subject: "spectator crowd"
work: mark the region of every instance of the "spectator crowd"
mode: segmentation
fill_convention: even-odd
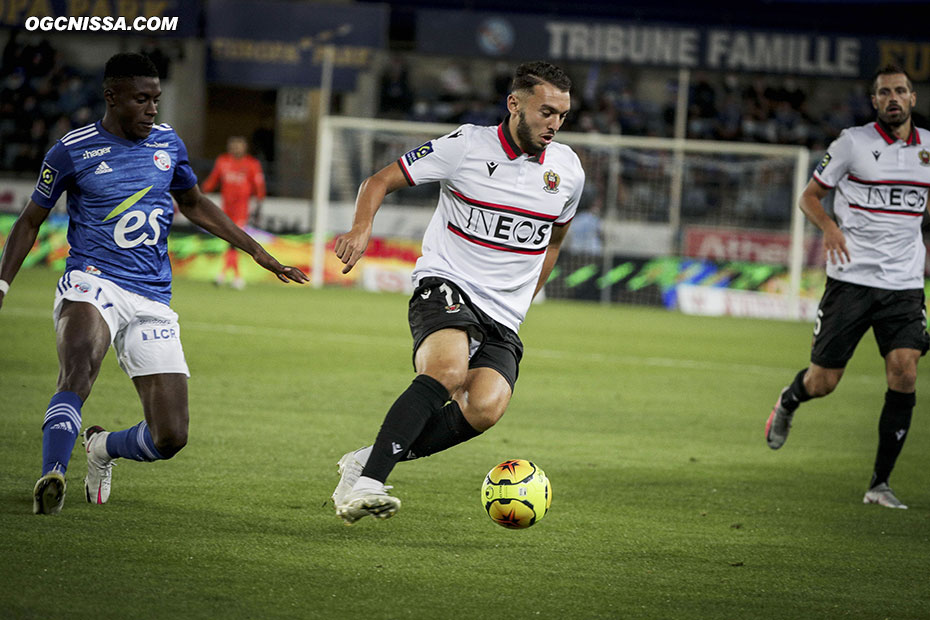
[[[686,125],[688,138],[807,146],[816,151],[823,150],[844,128],[873,120],[874,112],[869,105],[865,81],[830,81],[823,90],[813,93],[814,83],[779,75],[719,74],[693,72],[690,82]],[[398,57],[391,59],[381,79],[379,115],[386,118],[459,123],[494,124],[505,114],[503,102],[508,89],[508,65],[502,64],[489,71],[469,71],[473,64],[450,60],[429,76],[413,76],[414,68],[422,72],[423,63],[415,57]],[[627,70],[619,66],[589,65],[567,67],[575,83],[573,111],[563,130],[642,136],[673,137],[678,84],[676,76],[668,78],[668,73],[640,68]],[[662,96],[655,97],[655,80],[662,80]],[[650,91],[649,97],[639,91]]]
[[[861,81],[831,82],[826,89],[812,92],[815,84],[777,75],[758,76],[694,72],[690,81],[686,127],[688,138],[809,146],[814,152],[824,150],[843,128],[867,122],[874,117],[864,92],[868,85]],[[62,53],[37,34],[12,31],[4,47],[0,69],[0,170],[27,173],[36,172],[46,151],[65,133],[99,118],[104,112],[98,77],[67,62]],[[506,113],[504,103],[512,67],[507,63],[496,63],[477,70],[480,62],[431,58],[427,63],[413,54],[391,56],[381,74],[377,113],[381,118],[495,125]],[[672,137],[674,130],[678,77],[642,68],[631,69],[615,65],[579,65],[567,67],[575,83],[573,109],[564,130],[642,136]],[[168,63],[156,48],[151,52],[160,67]],[[425,66],[431,67],[432,74],[424,74]]]
[[[0,169],[7,171],[37,173],[46,152],[60,137],[75,128],[80,127],[103,115],[103,103],[97,76],[88,75],[65,61],[61,54],[45,39],[33,35],[23,36],[19,31],[12,31],[3,50],[0,71]]]

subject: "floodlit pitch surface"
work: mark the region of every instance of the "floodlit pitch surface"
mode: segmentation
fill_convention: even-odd
[[[92,507],[83,501],[84,456],[78,443],[68,474],[68,496],[60,516],[32,516],[31,491],[40,469],[41,421],[58,373],[49,311],[57,273],[24,269],[0,312],[0,494],[1,616],[5,618],[354,618],[628,618],[918,618],[930,613],[927,558],[930,547],[930,425],[926,416],[930,382],[925,361],[913,426],[891,484],[910,509],[900,512],[861,503],[873,459],[884,386],[883,365],[868,334],[835,395],[802,408],[786,447],[774,453],[763,442],[764,421],[779,391],[806,362],[810,325],[763,321],[695,318],[655,309],[549,302],[533,307],[522,333],[527,351],[511,408],[495,429],[463,446],[427,459],[399,465],[390,480],[404,507],[389,521],[364,520],[347,529],[327,502],[336,481],[335,464],[342,453],[371,441],[389,404],[412,378],[405,297],[337,289],[317,290],[268,283],[238,292],[201,283],[177,282],[174,299],[190,368],[190,443],[175,459],[157,464],[118,463],[109,505]],[[487,468],[506,458],[529,458],[551,476],[555,501],[545,521],[526,531],[507,531],[488,520],[477,495]],[[141,419],[136,394],[110,352],[84,412],[84,423],[123,429]]]

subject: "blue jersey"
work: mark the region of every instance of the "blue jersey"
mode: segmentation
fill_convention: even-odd
[[[67,191],[67,207],[70,220],[68,234],[70,250],[65,269],[86,271],[113,281],[124,289],[168,305],[171,295],[171,267],[167,249],[167,236],[174,216],[174,204],[169,191],[190,189],[198,182],[189,164],[186,146],[168,124],[156,124],[147,138],[133,142],[106,132],[99,121],[64,135],[46,155],[32,200],[42,207],[52,208],[63,192]]]

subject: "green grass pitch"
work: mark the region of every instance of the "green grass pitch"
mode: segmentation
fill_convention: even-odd
[[[548,301],[533,307],[521,333],[527,348],[511,409],[494,429],[469,443],[429,458],[399,465],[390,479],[404,508],[390,521],[364,520],[347,529],[327,501],[336,482],[335,463],[344,452],[371,442],[390,403],[412,378],[404,296],[267,284],[237,292],[203,283],[176,282],[173,306],[180,314],[185,351],[192,371],[190,440],[186,449],[167,463],[118,463],[109,505],[92,507],[83,501],[82,480],[87,465],[79,444],[74,450],[64,511],[55,518],[31,515],[31,491],[40,469],[42,415],[55,386],[57,367],[50,311],[56,272],[34,269],[21,271],[0,313],[0,618],[727,618],[930,618],[930,436],[927,368],[918,383],[918,409],[891,484],[911,509],[902,512],[861,504],[876,446],[877,422],[885,388],[882,362],[870,334],[863,340],[836,394],[803,406],[786,447],[775,453],[764,445],[763,424],[778,392],[806,362],[811,326],[785,322],[698,318],[655,309]],[[514,457],[535,460],[552,479],[554,500],[546,520],[525,531],[508,531],[490,522],[479,503],[483,475],[500,460]],[[84,422],[119,430],[141,418],[136,394],[110,352],[84,412]]]

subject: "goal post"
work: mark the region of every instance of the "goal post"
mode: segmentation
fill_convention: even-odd
[[[556,140],[573,148],[581,159],[586,172],[586,188],[580,211],[596,213],[601,237],[597,259],[588,254],[582,267],[570,264],[574,243],[567,243],[563,276],[573,275],[562,284],[571,297],[579,290],[579,279],[600,287],[596,297],[604,301],[641,301],[612,286],[618,278],[647,261],[666,257],[742,263],[771,263],[779,269],[785,282],[777,287],[788,318],[801,318],[802,272],[816,260],[803,214],[797,205],[810,174],[810,153],[806,147],[796,146],[566,132],[559,132]],[[320,120],[318,157],[314,185],[314,243],[311,280],[316,287],[324,285],[326,245],[334,235],[348,230],[360,181],[416,146],[454,130],[458,125],[324,115]],[[435,207],[438,185],[432,184],[433,189],[417,188],[390,194],[375,221],[374,237],[399,237],[418,241]]]

